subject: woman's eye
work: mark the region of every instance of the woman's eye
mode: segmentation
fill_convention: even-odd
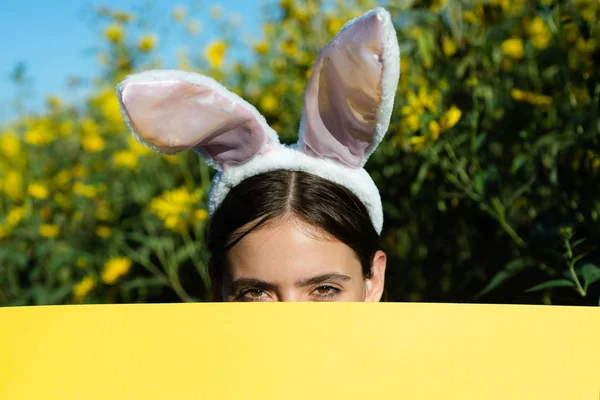
[[[238,297],[238,301],[262,301],[265,297],[266,299],[266,294],[267,293],[262,290],[258,289],[250,289],[243,291]]]
[[[332,286],[324,285],[320,286],[315,289],[314,293],[321,297],[332,297],[337,295],[341,293],[341,290]]]

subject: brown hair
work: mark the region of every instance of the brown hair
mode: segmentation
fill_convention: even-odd
[[[208,234],[208,248],[211,254],[211,278],[213,285],[213,297],[217,297],[223,282],[223,274],[227,272],[227,251],[253,230],[275,220],[289,216],[293,216],[324,233],[333,237],[349,246],[354,252],[362,267],[363,275],[367,278],[371,276],[371,263],[376,252],[380,247],[379,236],[373,226],[367,210],[363,203],[347,188],[309,173],[285,170],[276,170],[248,178],[230,191],[211,219]]]

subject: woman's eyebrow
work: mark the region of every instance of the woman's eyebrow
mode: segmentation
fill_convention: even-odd
[[[253,278],[241,278],[234,281],[231,286],[230,295],[234,294],[244,288],[249,288],[249,287],[261,290],[272,291],[276,290],[278,286],[276,284],[268,282]]]
[[[337,273],[328,273],[316,276],[296,282],[295,285],[297,287],[304,287],[312,285],[321,283],[327,281],[342,281],[342,282],[346,281],[351,280],[351,277],[349,276]]]

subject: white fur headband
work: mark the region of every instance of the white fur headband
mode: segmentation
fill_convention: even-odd
[[[124,119],[134,136],[143,144],[161,153],[172,154],[193,148],[209,165],[220,171],[214,177],[209,195],[209,215],[214,213],[231,189],[247,178],[265,172],[282,169],[307,172],[341,185],[352,191],[366,206],[375,229],[380,234],[383,224],[383,211],[378,189],[363,166],[381,141],[388,128],[399,77],[399,49],[395,30],[388,12],[382,8],[376,8],[346,23],[330,43],[323,49],[315,63],[306,89],[298,142],[290,147],[280,143],[277,134],[254,107],[209,77],[177,70],[153,70],[131,75],[116,87]]]

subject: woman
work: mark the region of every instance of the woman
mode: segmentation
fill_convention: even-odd
[[[212,218],[208,245],[212,255],[213,281],[221,291],[215,297],[232,301],[380,301],[383,289],[386,256],[379,248],[379,237],[372,224],[367,210],[351,191],[342,186],[304,172],[278,170],[249,178],[232,190]]]
[[[316,61],[305,93],[299,141],[293,147],[280,144],[278,136],[256,109],[209,77],[181,71],[155,70],[132,75],[118,85],[118,94],[124,119],[137,139],[150,148],[169,154],[192,149],[217,170],[209,195],[211,269],[216,288],[215,299],[230,301],[379,301],[383,292],[386,258],[378,243],[383,223],[382,205],[378,190],[363,166],[382,139],[388,127],[399,76],[399,50],[395,31],[389,13],[378,7],[347,23],[321,53]]]

